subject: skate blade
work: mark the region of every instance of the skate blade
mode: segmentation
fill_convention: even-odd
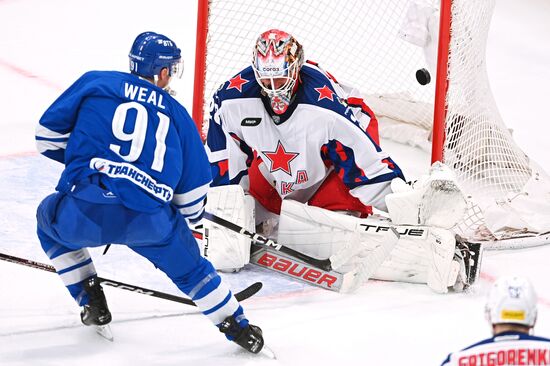
[[[262,354],[267,357],[271,359],[276,360],[277,358],[275,354],[272,349],[267,346],[266,347],[265,343],[261,351],[260,350],[260,354]]]
[[[107,340],[113,342],[114,340],[113,334],[109,325],[105,325],[101,326],[100,325],[96,326],[96,333]]]

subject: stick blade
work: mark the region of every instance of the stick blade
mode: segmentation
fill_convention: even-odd
[[[255,283],[251,285],[245,289],[235,294],[235,298],[240,302],[249,298],[256,294],[256,293],[260,291],[263,286],[263,282],[255,282]]]

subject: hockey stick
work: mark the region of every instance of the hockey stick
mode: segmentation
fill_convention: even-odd
[[[242,227],[209,212],[205,212],[203,217],[216,224],[249,238],[255,242],[265,247],[271,248],[282,253],[295,257],[303,262],[328,272],[333,270],[330,259],[317,259],[302,253],[278,243],[273,240],[269,239],[254,232],[251,232]]]
[[[170,294],[137,286],[128,284],[114,280],[98,277],[99,282],[105,285],[141,294],[176,302],[192,306],[197,306],[191,299],[185,298]],[[56,273],[56,271],[54,267],[50,265],[22,258],[0,253],[0,259],[5,261],[30,267],[49,272]],[[263,284],[260,282],[256,282],[234,295],[239,302],[245,300],[254,295],[262,288]]]

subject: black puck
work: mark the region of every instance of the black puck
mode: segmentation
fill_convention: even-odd
[[[419,84],[424,85],[430,83],[431,79],[431,78],[430,74],[428,70],[424,68],[423,68],[416,71],[416,78]]]

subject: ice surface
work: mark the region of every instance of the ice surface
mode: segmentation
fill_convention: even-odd
[[[539,295],[539,319],[535,334],[550,336],[550,286],[548,282],[550,246],[505,252],[487,252],[483,259],[481,280],[469,293],[436,295],[423,285],[370,281],[354,295],[341,295],[294,282],[259,268],[247,268],[240,273],[222,275],[236,291],[257,280],[264,281],[264,290],[244,303],[249,319],[263,328],[266,341],[277,354],[277,361],[247,354],[228,341],[194,308],[112,288],[105,288],[114,319],[111,325],[116,342],[108,342],[80,324],[77,308],[56,275],[0,261],[0,365],[261,365],[418,365],[439,364],[447,353],[489,336],[489,328],[484,319],[483,306],[487,287],[497,276],[514,273],[527,276],[532,280]],[[94,69],[126,69],[127,52],[134,37],[141,31],[152,30],[170,35],[182,49],[186,62],[185,78],[178,85],[180,102],[190,107],[196,5],[190,1],[135,1],[0,0],[0,149],[0,252],[48,262],[35,237],[35,209],[42,198],[53,191],[61,166],[34,153],[34,127],[42,112],[64,88],[83,72]],[[498,0],[489,39],[487,61],[494,95],[505,122],[511,127],[520,146],[550,172],[550,156],[547,141],[550,130],[550,118],[547,110],[550,80],[550,5],[547,0]],[[101,276],[177,294],[175,286],[149,263],[123,247],[114,246],[105,257],[99,249],[91,251]],[[428,156],[418,151],[412,154],[395,143],[385,142],[384,146],[412,177],[427,170]]]

